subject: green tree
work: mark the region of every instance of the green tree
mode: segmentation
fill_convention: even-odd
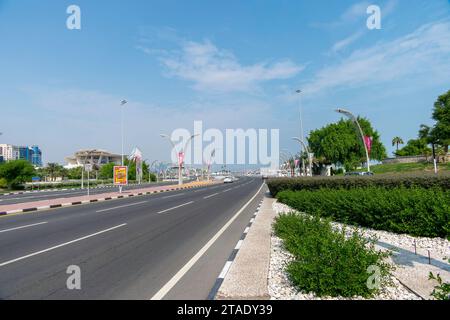
[[[396,148],[397,152],[399,150],[399,146],[400,144],[402,145],[404,144],[404,140],[403,142],[402,138],[398,137],[394,137],[392,141],[392,146],[395,146],[396,144]]]
[[[68,168],[67,177],[72,180],[77,180],[81,179],[82,175],[82,167],[78,167],[69,169]]]
[[[345,166],[347,170],[352,170],[366,161],[364,145],[359,132],[354,123],[350,120],[341,119],[339,122],[330,124],[320,129],[311,131],[308,141],[312,152],[315,154],[316,160],[323,164],[340,164]],[[357,118],[365,135],[373,138],[372,148],[371,149],[370,158],[376,160],[381,160],[387,157],[385,146],[381,143],[379,133],[373,129],[370,121],[364,118]]]
[[[448,153],[449,149],[450,139],[450,90],[442,95],[438,97],[437,101],[435,102],[432,117],[436,122],[435,126],[430,130],[430,135],[435,142],[444,148],[445,153]]]
[[[114,170],[114,166],[116,166],[116,164],[114,163],[110,163],[103,165],[100,169],[99,174],[99,178],[102,179],[113,179]]]
[[[398,156],[417,156],[426,155],[426,156],[430,155],[432,151],[431,150],[428,146],[428,143],[426,139],[420,138],[418,139],[413,139],[409,140],[406,146],[395,153]]]
[[[8,188],[16,188],[23,184],[23,183],[31,181],[31,179],[36,173],[35,168],[28,161],[22,160],[14,160],[16,161],[11,161],[4,163],[0,165],[0,177],[6,181]]]
[[[45,170],[47,177],[49,177],[51,181],[55,181],[55,180],[57,176],[61,176],[61,174],[64,168],[60,165],[56,163],[48,163],[45,169]]]

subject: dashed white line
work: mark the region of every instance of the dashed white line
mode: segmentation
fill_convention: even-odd
[[[179,281],[195,264],[203,255],[217,240],[228,228],[237,218],[248,206],[258,195],[264,186],[263,183],[258,190],[254,195],[234,216],[213,236],[187,263],[150,299],[153,300],[161,300]]]
[[[172,198],[175,197],[180,196],[186,194],[184,193],[179,193],[181,194],[172,195],[163,197],[162,199]]]
[[[204,197],[203,199],[207,199],[215,196],[219,194],[220,193],[215,193]]]
[[[114,207],[100,210],[96,211],[96,213],[98,213],[114,210],[127,207],[133,206],[146,203],[149,201],[142,201],[140,202],[135,203],[119,206]]]
[[[128,224],[125,223],[120,225],[104,230],[86,236],[67,242],[39,251],[30,254],[14,259],[1,263],[0,262],[0,267],[1,267],[20,261],[34,256],[54,250],[83,240],[105,233],[124,226]]]
[[[39,223],[38,223],[22,226],[8,229],[0,230],[0,233],[3,233],[16,230],[27,228],[39,225],[46,224],[49,222],[41,222]]]
[[[182,205],[177,206],[164,210],[158,212],[158,214],[164,213],[169,211],[174,210],[181,207],[194,203],[194,201],[190,201],[190,202],[182,204]]]

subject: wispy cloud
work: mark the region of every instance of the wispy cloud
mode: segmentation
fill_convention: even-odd
[[[345,10],[336,20],[329,22],[321,22],[312,24],[313,27],[322,28],[326,28],[326,29],[339,27],[351,23],[353,23],[365,17],[367,8],[371,3],[367,1],[362,1],[364,2],[359,2],[352,5]]]
[[[334,65],[325,67],[317,72],[311,81],[304,87],[306,93],[315,93],[327,90],[367,86],[372,84],[385,83],[395,80],[423,77],[427,81],[437,81],[444,79],[448,80],[448,74],[450,74],[450,21],[443,21],[422,26],[414,32],[402,37],[388,42],[380,43],[368,48],[355,51],[348,57]]]
[[[334,53],[336,53],[343,50],[355,42],[360,38],[363,36],[364,32],[363,31],[359,31],[354,33],[348,37],[335,43],[333,46],[331,51]]]
[[[260,62],[249,65],[244,65],[239,62],[237,58],[232,52],[219,48],[210,41],[206,40],[202,42],[186,41],[180,42],[178,50],[173,50],[169,53],[146,48],[141,46],[140,49],[149,54],[157,56],[165,68],[167,76],[192,82],[195,90],[217,93],[242,92],[251,92],[258,91],[263,82],[274,80],[287,79],[295,76],[302,71],[304,67],[296,64],[292,61],[287,59],[270,62]]]

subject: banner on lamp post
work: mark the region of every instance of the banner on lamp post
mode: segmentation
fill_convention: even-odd
[[[179,152],[178,155],[178,163],[180,167],[182,166],[184,162],[184,158],[185,156],[184,152]]]
[[[367,136],[365,136],[364,139],[365,144],[367,148],[369,155],[371,152],[371,150],[373,142],[373,137]]]

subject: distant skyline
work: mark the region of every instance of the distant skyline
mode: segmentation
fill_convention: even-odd
[[[305,133],[341,119],[334,109],[342,107],[369,119],[378,132],[390,156],[396,148],[391,146],[392,137],[401,136],[405,142],[416,137],[421,123],[433,125],[431,117],[433,105],[437,97],[450,89],[450,0],[316,1],[281,0],[173,1],[114,1],[98,0],[24,1],[0,0],[0,93],[0,142],[16,145],[40,145],[44,162],[60,162],[80,149],[97,148],[120,154],[121,150],[120,129],[120,101],[126,98],[125,137],[125,154],[138,146],[146,159],[170,160],[170,145],[158,136],[181,127],[193,131],[194,120],[202,120],[206,129],[280,129],[280,148],[295,152],[298,148],[291,137],[300,135],[297,89],[302,88],[303,122]],[[382,30],[368,30],[366,8],[372,4],[379,5],[382,15]],[[66,28],[67,7],[73,3],[81,8],[81,30],[70,30]]]

